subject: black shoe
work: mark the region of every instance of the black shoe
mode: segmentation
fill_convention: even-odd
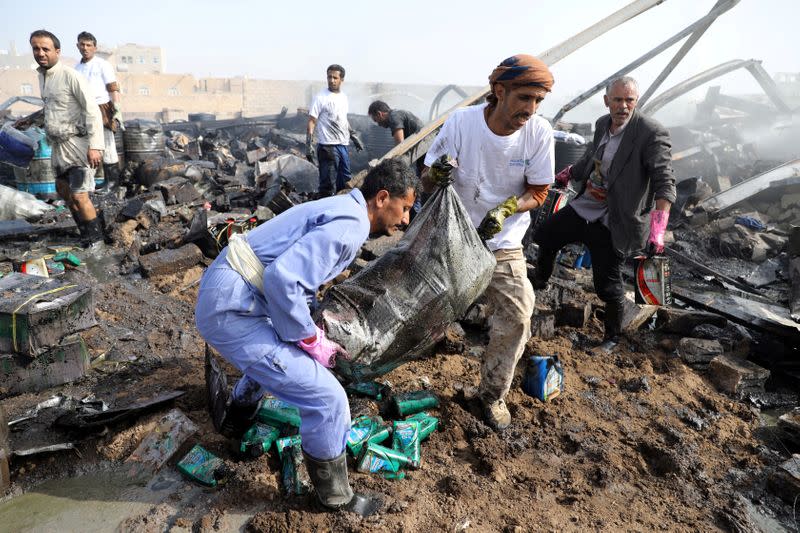
[[[622,330],[623,308],[623,303],[619,301],[617,302],[606,302],[604,318],[604,341],[613,340],[618,344]]]
[[[103,185],[98,188],[100,193],[115,193],[119,188],[119,182],[120,172],[118,164],[103,164],[105,180]]]

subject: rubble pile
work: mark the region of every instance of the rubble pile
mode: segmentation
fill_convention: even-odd
[[[556,355],[563,366],[564,389],[546,403],[524,393],[522,363],[507,400],[514,422],[504,434],[484,426],[475,392],[489,317],[480,299],[449,327],[430,357],[410,357],[381,371],[377,382],[347,383],[353,425],[347,444],[352,484],[386,496],[386,511],[369,519],[309,512],[311,499],[299,441],[297,408],[264,398],[256,423],[241,441],[233,443],[214,431],[216,409],[203,368],[203,343],[194,328],[193,308],[202,271],[236,233],[246,232],[292,206],[315,198],[318,169],[302,157],[306,136],[275,124],[201,130],[192,125],[158,128],[143,121],[130,125],[131,135],[145,136],[126,160],[120,189],[95,195],[107,240],[104,246],[80,249],[75,224],[58,202],[37,213],[0,222],[0,391],[12,433],[0,436],[0,477],[15,502],[41,481],[91,472],[99,463],[143,482],[148,508],[121,517],[123,528],[250,529],[425,530],[521,530],[562,528],[564,523],[595,529],[713,529],[758,518],[787,522],[785,505],[775,503],[797,484],[798,325],[791,317],[800,314],[800,191],[790,188],[759,193],[721,212],[703,208],[726,180],[685,178],[671,218],[669,252],[675,303],[668,307],[637,304],[632,290],[626,297],[623,326],[627,338],[611,356],[598,352],[603,308],[593,289],[591,263],[582,247],[565,247],[548,289],[538,291],[526,358]],[[359,271],[391,258],[404,234],[369,240],[348,270],[320,290],[319,298],[342,293]],[[714,174],[756,172],[751,155],[739,149]],[[758,431],[767,426],[782,445],[759,446]],[[535,245],[526,247],[529,277],[534,276]],[[418,401],[422,411],[404,410],[397,401]],[[691,169],[705,168],[694,158]],[[767,411],[775,421],[760,421]],[[236,374],[224,365],[220,374]]]

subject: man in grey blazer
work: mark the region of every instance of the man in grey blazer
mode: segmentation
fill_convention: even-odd
[[[536,274],[533,284],[535,289],[543,289],[553,270],[556,256],[560,248],[569,243],[580,242],[587,246],[592,257],[593,281],[597,294],[606,304],[604,320],[605,334],[601,348],[608,352],[619,342],[624,294],[621,269],[625,257],[647,247],[649,253],[662,253],[669,211],[676,196],[674,179],[671,164],[671,143],[668,132],[660,123],[636,111],[639,94],[637,81],[626,76],[614,80],[607,86],[604,101],[610,112],[596,121],[593,145],[575,165],[562,170],[554,180],[563,186],[573,179],[581,188],[577,197],[540,227],[535,237],[539,250]]]

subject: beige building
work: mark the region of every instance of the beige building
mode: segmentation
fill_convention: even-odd
[[[125,118],[152,118],[167,121],[187,119],[190,113],[212,113],[219,119],[277,114],[285,107],[293,112],[300,108],[308,108],[314,95],[325,87],[324,77],[311,81],[250,79],[246,77],[224,78],[196,78],[192,75],[165,73],[164,53],[160,47],[128,43],[115,48],[99,47],[98,55],[105,58],[115,66],[122,94],[122,111]],[[372,100],[382,99],[392,107],[409,110],[425,121],[429,120],[430,104],[445,86],[346,82],[343,89],[350,98],[350,113],[365,115]],[[0,52],[0,103],[14,96],[40,96],[35,62],[29,53],[17,54],[12,42],[11,50]],[[450,91],[441,101],[438,111],[442,112],[461,100],[460,95]],[[16,115],[30,112],[35,109],[25,103],[17,103],[12,110]],[[62,55],[63,64],[74,66],[79,59]],[[463,88],[462,93],[474,93],[479,87]]]
[[[118,73],[124,72],[134,74],[163,73],[165,71],[164,56],[163,50],[157,46],[147,46],[130,43],[118,46],[111,51],[107,58],[115,67]]]

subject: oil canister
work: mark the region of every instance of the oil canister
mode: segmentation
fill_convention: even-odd
[[[260,423],[256,423],[243,435],[240,445],[240,452],[255,458],[266,453],[279,436],[279,430],[275,427]]]
[[[640,304],[664,306],[672,304],[672,299],[669,260],[667,256],[656,255],[651,257],[645,256],[638,256],[634,258],[634,273],[635,303]]]
[[[420,422],[417,420],[406,420],[402,421],[395,421],[393,424],[393,429],[392,448],[406,455],[410,460],[409,466],[412,468],[419,468],[421,459],[420,444],[421,439],[420,434]]]
[[[547,402],[560,395],[563,389],[563,369],[557,355],[551,356],[531,356],[528,362],[527,368],[522,383],[522,388],[525,393],[542,401]]]
[[[552,215],[566,206],[570,198],[570,189],[549,188],[547,197],[540,208],[537,211],[535,219],[532,222],[532,226],[530,230],[532,234]]]
[[[406,393],[396,394],[393,398],[393,404],[397,414],[402,417],[420,412],[427,409],[438,407],[439,401],[435,394],[427,391],[415,391]]]
[[[379,472],[383,471],[396,472],[405,466],[411,463],[411,459],[402,452],[373,443],[369,443],[365,449],[358,463],[357,470],[361,472]]]

